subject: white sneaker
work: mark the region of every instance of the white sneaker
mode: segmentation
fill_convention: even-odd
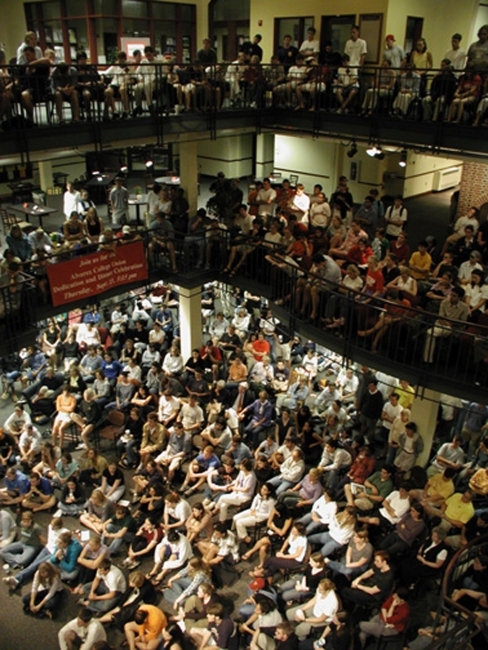
[[[64,513],[63,512],[61,509],[59,509],[54,513],[54,517],[58,518],[63,516]]]
[[[8,575],[10,572],[11,568],[9,564],[7,563],[5,563],[2,568],[3,568],[4,572]]]
[[[75,450],[86,450],[87,448],[86,444],[83,442],[81,442],[76,446]]]

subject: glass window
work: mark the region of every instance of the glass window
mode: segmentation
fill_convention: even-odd
[[[156,47],[162,53],[168,52],[176,54],[176,36],[174,23],[165,21],[158,21],[155,25],[155,43]]]
[[[182,21],[195,22],[195,6],[191,5],[186,5],[182,4],[184,5],[179,5],[180,16],[180,20]]]
[[[110,15],[117,15],[117,0],[93,0],[94,6],[94,11],[97,15],[101,14]]]
[[[42,3],[43,16],[45,21],[51,20],[55,20],[60,18],[60,4],[58,0]]]
[[[69,38],[70,45],[75,48],[75,51],[86,51],[89,56],[89,46],[87,28],[85,19],[75,20],[71,19],[67,21]]]
[[[250,14],[250,0],[218,0],[213,7],[213,21],[226,21],[245,20],[249,20]]]
[[[51,21],[45,24],[46,43],[47,47],[51,47],[56,44],[63,44],[63,37],[61,25],[61,21]]]
[[[124,17],[122,25],[123,31],[124,34],[129,35],[137,33],[138,34],[149,34],[149,23],[147,20],[143,20],[131,18],[126,18]]]
[[[73,16],[85,16],[86,14],[87,4],[86,0],[66,0],[66,15],[70,17]]]
[[[124,18],[126,17],[147,18],[148,13],[148,9],[147,2],[139,0],[122,0],[122,15]]]
[[[172,3],[155,2],[153,4],[153,16],[155,19],[168,20],[176,20],[176,4]]]

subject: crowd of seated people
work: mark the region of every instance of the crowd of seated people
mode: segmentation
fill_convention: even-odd
[[[376,112],[402,117],[458,123],[467,119],[475,126],[484,125],[488,108],[486,85],[488,25],[479,27],[476,41],[464,51],[461,46],[462,35],[455,32],[442,60],[435,62],[424,38],[418,38],[409,54],[397,43],[393,34],[387,34],[379,68],[367,63],[368,43],[361,37],[358,25],[353,24],[343,52],[335,51],[328,40],[321,51],[314,26],[309,28],[307,39],[298,47],[292,44],[292,36],[285,35],[282,43],[267,65],[262,60],[261,35],[257,34],[251,42],[242,43],[235,61],[219,62],[208,38],[192,63],[178,63],[170,52],[159,54],[150,44],[129,56],[123,51],[117,52],[111,66],[90,65],[86,52],[80,51],[71,65],[60,60],[52,49],[42,52],[37,45],[35,33],[28,32],[11,65],[7,66],[5,52],[0,60],[2,85],[0,89],[0,117],[11,118],[18,106],[24,110],[28,119],[40,121],[40,114],[35,114],[36,105],[51,101],[58,124],[67,121],[64,105],[68,105],[73,123],[85,119],[124,119],[163,110],[166,114],[198,110],[203,111],[242,106],[252,108],[281,107],[314,111],[320,108],[341,113],[353,112],[369,117]],[[54,120],[49,109],[48,120]]]
[[[147,294],[136,293],[110,309],[90,307],[68,322],[48,323],[40,338],[57,344],[51,352],[30,348],[21,370],[6,377],[4,401],[22,391],[0,432],[1,506],[0,549],[7,587],[13,592],[23,588],[25,614],[55,619],[61,617],[64,598],[79,598],[80,616],[60,630],[60,646],[94,620],[94,633],[111,636],[109,623],[123,631],[129,644],[149,630],[156,649],[174,620],[185,622],[189,640],[199,646],[216,628],[220,647],[234,650],[237,637],[257,648],[287,636],[296,648],[309,648],[309,638],[367,638],[404,633],[415,643],[418,625],[412,626],[410,607],[417,597],[438,594],[438,583],[454,551],[485,533],[488,516],[488,407],[445,397],[435,433],[411,418],[416,393],[406,380],[387,376],[363,366],[347,368],[324,356],[313,342],[290,338],[268,306],[250,293],[208,294],[204,300],[220,300],[223,309],[204,318],[203,344],[185,361],[179,350],[177,299],[159,286]],[[124,415],[114,444],[117,453],[100,450],[99,434],[111,409]],[[238,580],[245,561],[251,568],[250,598],[238,597],[232,612],[225,590]],[[455,596],[465,604],[468,589],[480,594],[475,606],[485,612],[485,582],[466,578]],[[427,463],[421,463],[423,441],[434,439]],[[50,427],[40,435],[38,420],[49,414]],[[44,531],[40,516],[51,512],[49,527]],[[132,483],[132,497],[122,500]]]
[[[386,354],[393,332],[409,322],[418,341],[418,354],[425,363],[431,363],[440,355],[435,355],[436,339],[449,337],[463,350],[469,363],[482,371],[486,352],[484,344],[486,319],[485,267],[488,261],[486,222],[479,221],[479,209],[473,206],[455,220],[451,233],[439,246],[433,237],[408,244],[408,211],[400,194],[386,208],[376,189],[372,189],[357,208],[344,176],[340,179],[337,189],[328,201],[319,184],[309,196],[300,182],[293,188],[287,179],[271,182],[268,177],[252,186],[248,196],[248,204],[240,203],[243,193],[220,174],[212,187],[215,195],[208,203],[212,216],[211,222],[202,212],[197,217],[205,239],[198,254],[207,269],[220,267],[225,277],[232,277],[239,272],[270,284],[278,304],[288,304],[300,318],[325,329],[342,330],[349,316],[349,333],[360,339],[376,353],[381,344]]]

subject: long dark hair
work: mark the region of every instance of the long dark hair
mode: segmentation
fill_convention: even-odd
[[[164,641],[164,648],[167,649],[171,648],[172,645],[176,644],[180,646],[184,650],[195,650],[195,647],[192,642],[176,623],[172,622],[166,628],[165,632],[171,636],[171,639],[168,641]]]

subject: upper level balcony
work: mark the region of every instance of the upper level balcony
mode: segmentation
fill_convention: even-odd
[[[222,64],[205,70],[186,67],[178,72],[178,66],[156,64],[151,73],[151,81],[137,80],[128,70],[121,85],[113,85],[120,80],[104,76],[104,67],[90,66],[69,71],[77,91],[74,96],[61,90],[51,78],[49,67],[37,67],[34,72],[13,65],[9,71],[14,85],[7,91],[4,117],[12,117],[2,123],[1,156],[28,156],[33,152],[71,148],[98,149],[138,142],[162,142],[183,137],[216,137],[227,130],[308,134],[313,137],[347,138],[356,142],[412,148],[426,152],[478,157],[488,153],[488,139],[482,137],[484,112],[488,105],[481,88],[463,103],[462,115],[457,100],[464,80],[436,69],[419,78],[405,79],[402,71],[389,71],[373,67],[362,70],[359,74],[316,67],[309,69],[302,83],[280,78],[280,72],[270,66],[243,67]]]
[[[433,311],[401,302],[393,292],[374,298],[322,283],[318,277],[278,255],[279,251],[249,242],[249,254],[241,265],[236,264],[240,257],[235,258],[236,270],[230,275],[222,271],[227,268],[233,246],[242,244],[242,240],[233,240],[228,230],[216,227],[212,232],[189,238],[177,236],[166,246],[149,246],[154,234],[142,231],[107,251],[103,260],[93,248],[68,250],[64,247],[56,252],[48,272],[52,299],[40,290],[40,284],[46,277],[39,265],[33,265],[25,272],[13,276],[0,285],[0,354],[4,355],[34,341],[38,333],[35,324],[49,316],[76,308],[91,301],[101,301],[162,279],[177,288],[196,289],[206,282],[218,281],[224,291],[239,287],[266,298],[280,323],[280,332],[287,338],[296,333],[340,355],[344,361],[351,360],[408,380],[413,385],[485,403],[488,380],[488,319],[484,313],[477,322],[439,319]],[[115,271],[107,269],[114,259]]]

